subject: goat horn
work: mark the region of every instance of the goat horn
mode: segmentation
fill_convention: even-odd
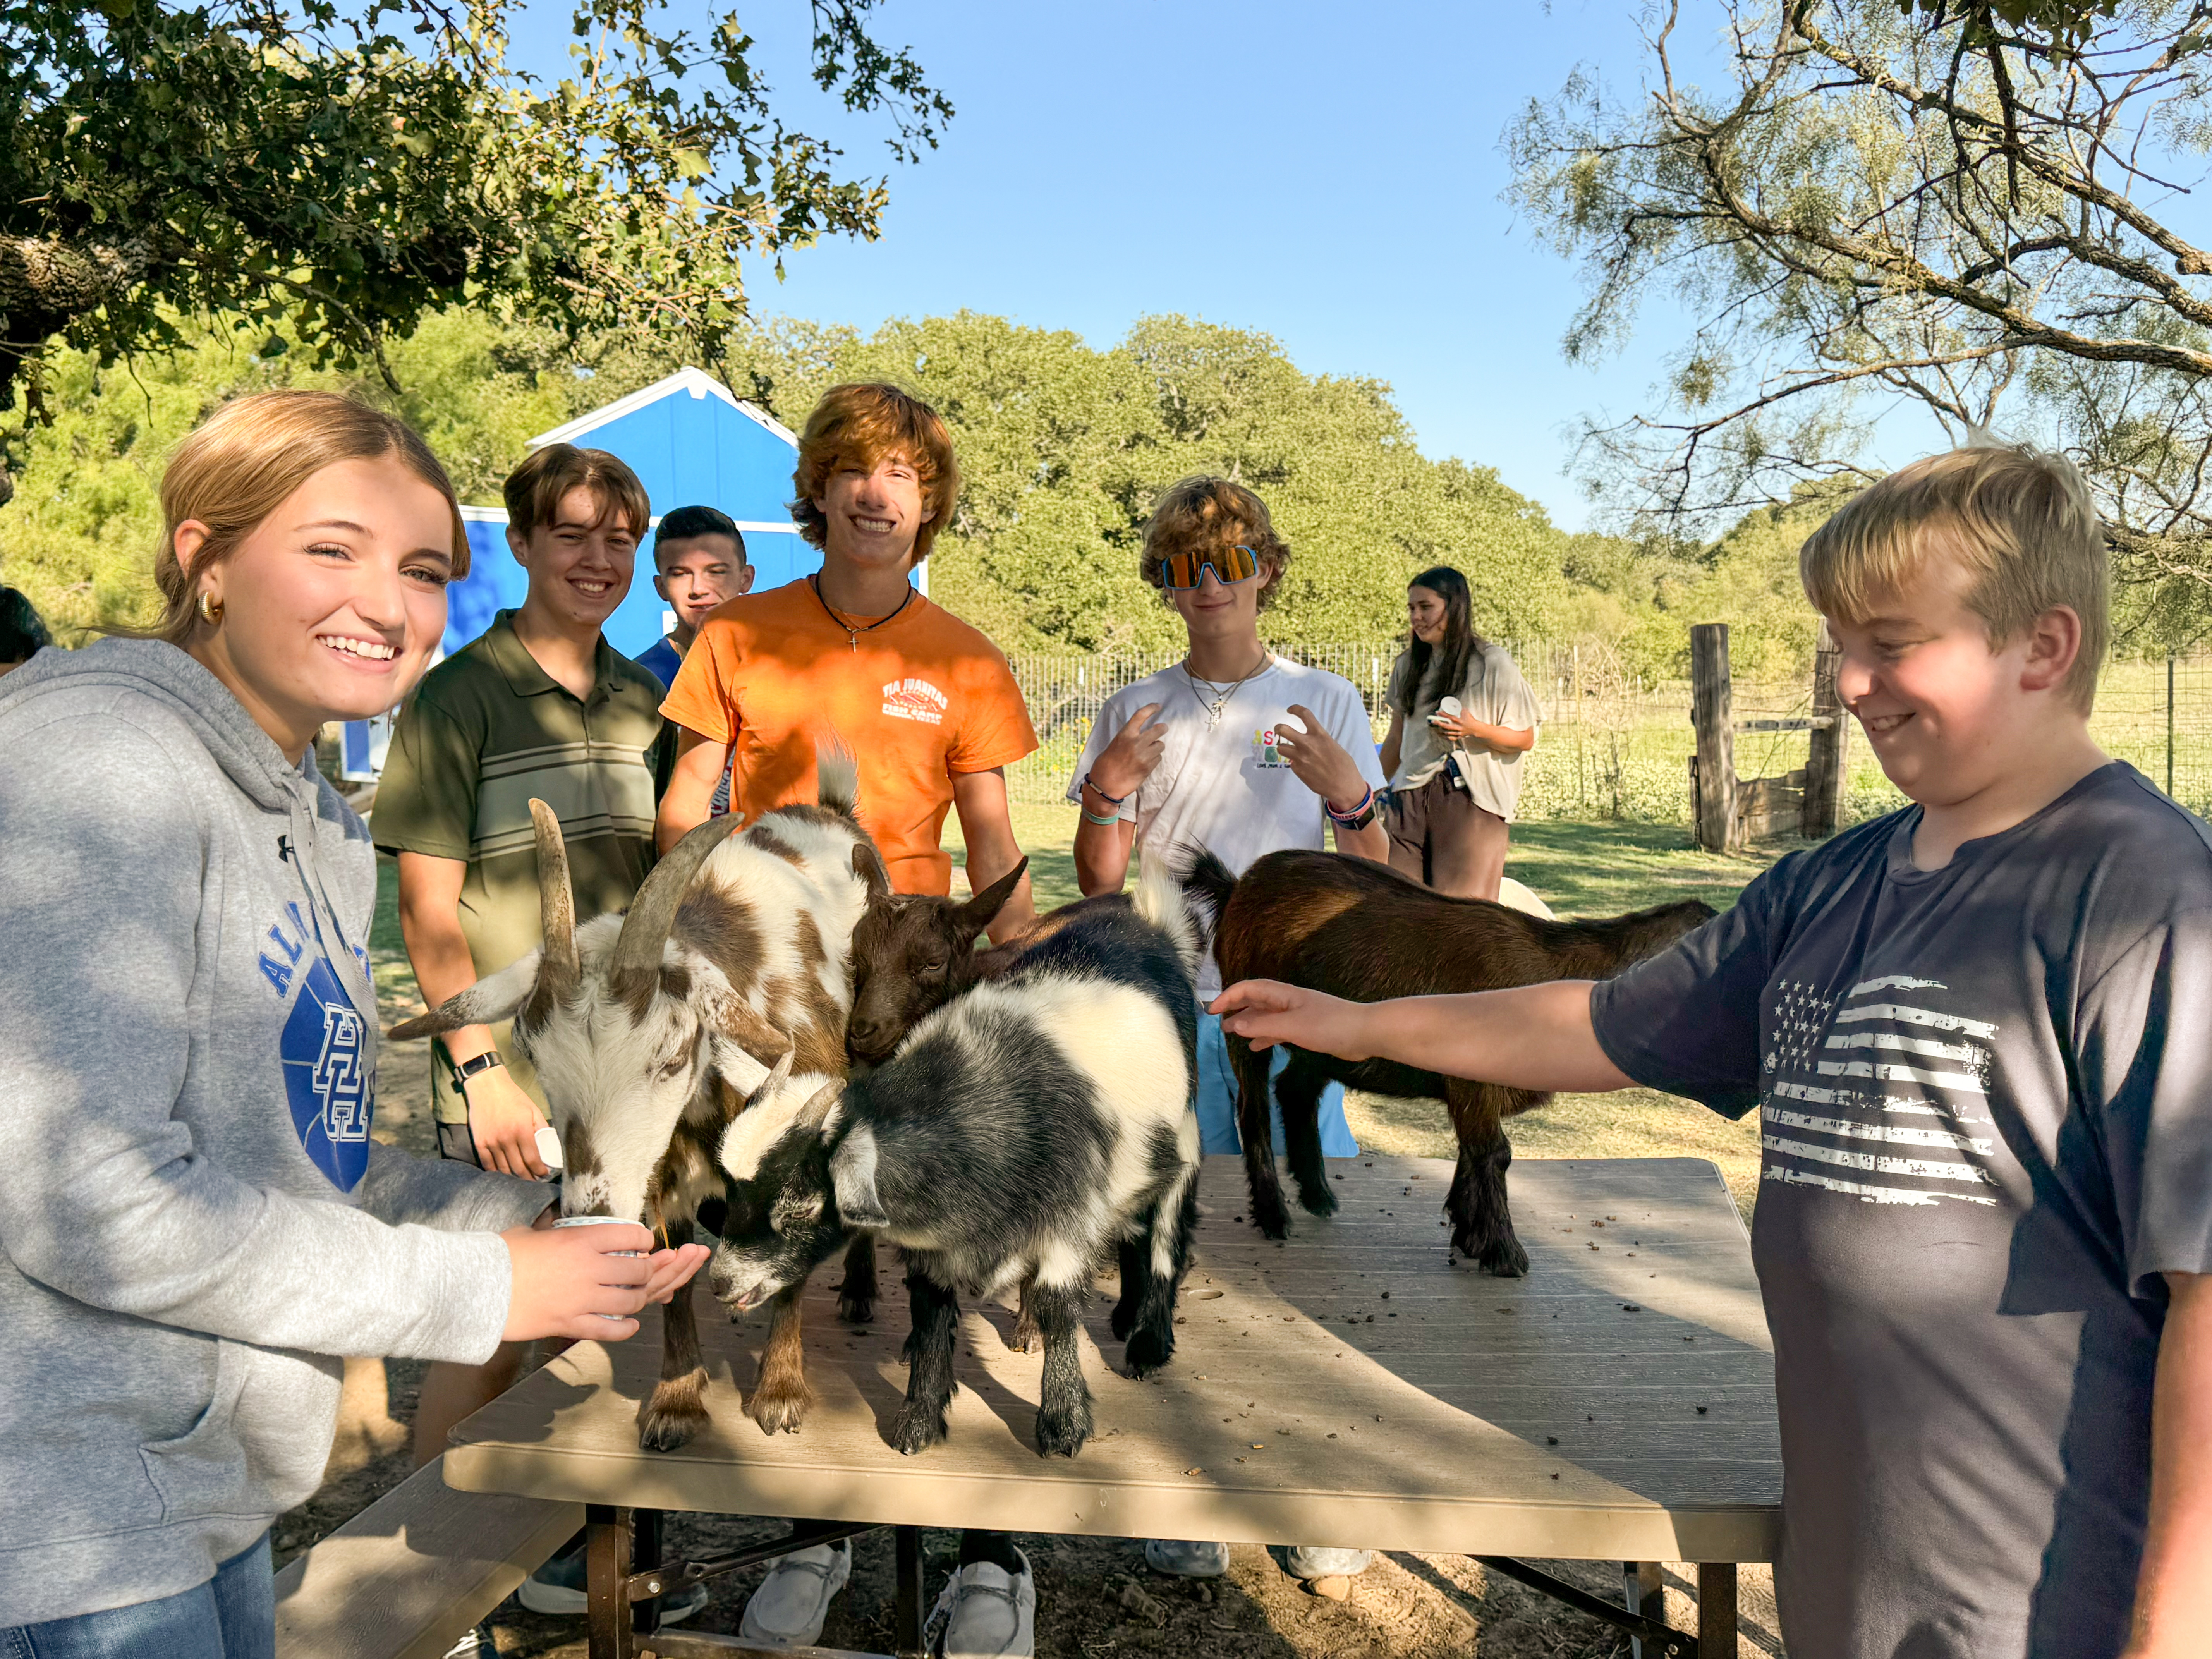
[[[771,1098],[788,1079],[792,1071],[793,1050],[786,1050],[763,1079],[748,1095],[744,1106],[747,1110]]]
[[[818,1128],[842,1095],[843,1084],[832,1080],[818,1091],[799,1111],[794,1121],[796,1126],[806,1128]]]
[[[636,988],[657,987],[660,962],[679,907],[707,858],[743,819],[735,813],[709,819],[688,833],[654,867],[641,886],[625,917],[611,964],[610,984],[617,995],[632,1001]]]
[[[554,994],[565,997],[574,990],[580,979],[571,879],[563,837],[557,816],[544,799],[532,799],[528,802],[535,829],[544,949],[540,964],[540,978]]]

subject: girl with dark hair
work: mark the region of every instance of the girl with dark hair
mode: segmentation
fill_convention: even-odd
[[[1408,586],[1409,645],[1395,664],[1387,697],[1393,714],[1381,759],[1392,783],[1388,823],[1392,866],[1443,893],[1497,901],[1521,782],[1520,758],[1535,742],[1539,720],[1534,696],[1507,652],[1480,636],[1472,626],[1470,588],[1463,574],[1440,565],[1420,573]]]

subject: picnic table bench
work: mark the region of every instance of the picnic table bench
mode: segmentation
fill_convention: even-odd
[[[1342,1208],[1328,1221],[1297,1214],[1287,1242],[1268,1243],[1247,1223],[1241,1160],[1207,1159],[1197,1261],[1184,1286],[1174,1362],[1141,1382],[1115,1373],[1103,1296],[1092,1309],[1085,1358],[1098,1435],[1074,1460],[1040,1459],[1032,1445],[1040,1357],[1007,1349],[1011,1310],[964,1307],[948,1442],[909,1459],[885,1442],[904,1394],[905,1310],[893,1296],[870,1328],[836,1322],[831,1271],[819,1275],[806,1300],[808,1374],[821,1401],[798,1434],[766,1437],[741,1413],[737,1386],[751,1381],[766,1321],[706,1322],[711,1423],[691,1443],[669,1455],[639,1450],[635,1418],[654,1379],[657,1346],[580,1344],[459,1427],[443,1467],[452,1486],[586,1504],[592,1659],[742,1653],[734,1638],[653,1630],[652,1599],[670,1589],[814,1542],[889,1525],[897,1533],[899,1651],[920,1651],[921,1526],[1468,1553],[1572,1601],[1579,1593],[1528,1566],[1522,1558],[1697,1563],[1700,1627],[1695,1642],[1617,1607],[1602,1613],[1638,1634],[1644,1651],[1735,1659],[1735,1564],[1772,1559],[1782,1488],[1768,1339],[1743,1224],[1714,1166],[1700,1159],[1522,1161],[1512,1166],[1511,1201],[1531,1270],[1517,1281],[1449,1264],[1440,1208],[1453,1168],[1442,1161],[1377,1156],[1330,1163]],[[661,1560],[658,1513],[670,1510],[793,1518],[793,1537],[703,1563]]]

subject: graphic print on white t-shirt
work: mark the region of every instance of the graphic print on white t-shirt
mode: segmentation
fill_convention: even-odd
[[[1948,988],[1936,981],[1891,974],[1860,981],[1841,998],[1826,996],[1816,985],[1784,981],[1770,987],[1771,1024],[1762,1067],[1767,1079],[1761,1107],[1764,1181],[1815,1188],[1869,1203],[1930,1207],[1948,1199],[1994,1206],[1996,1181],[1989,1166],[1996,1137],[1987,1101],[1996,1024],[1928,1006]]]

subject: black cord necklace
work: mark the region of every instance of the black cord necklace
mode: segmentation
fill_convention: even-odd
[[[818,575],[808,578],[811,590],[823,610],[836,625],[848,632],[852,650],[856,653],[859,636],[884,626],[900,616],[916,592],[909,583],[903,597],[893,611],[862,627],[855,627],[830,606],[820,593]]]

